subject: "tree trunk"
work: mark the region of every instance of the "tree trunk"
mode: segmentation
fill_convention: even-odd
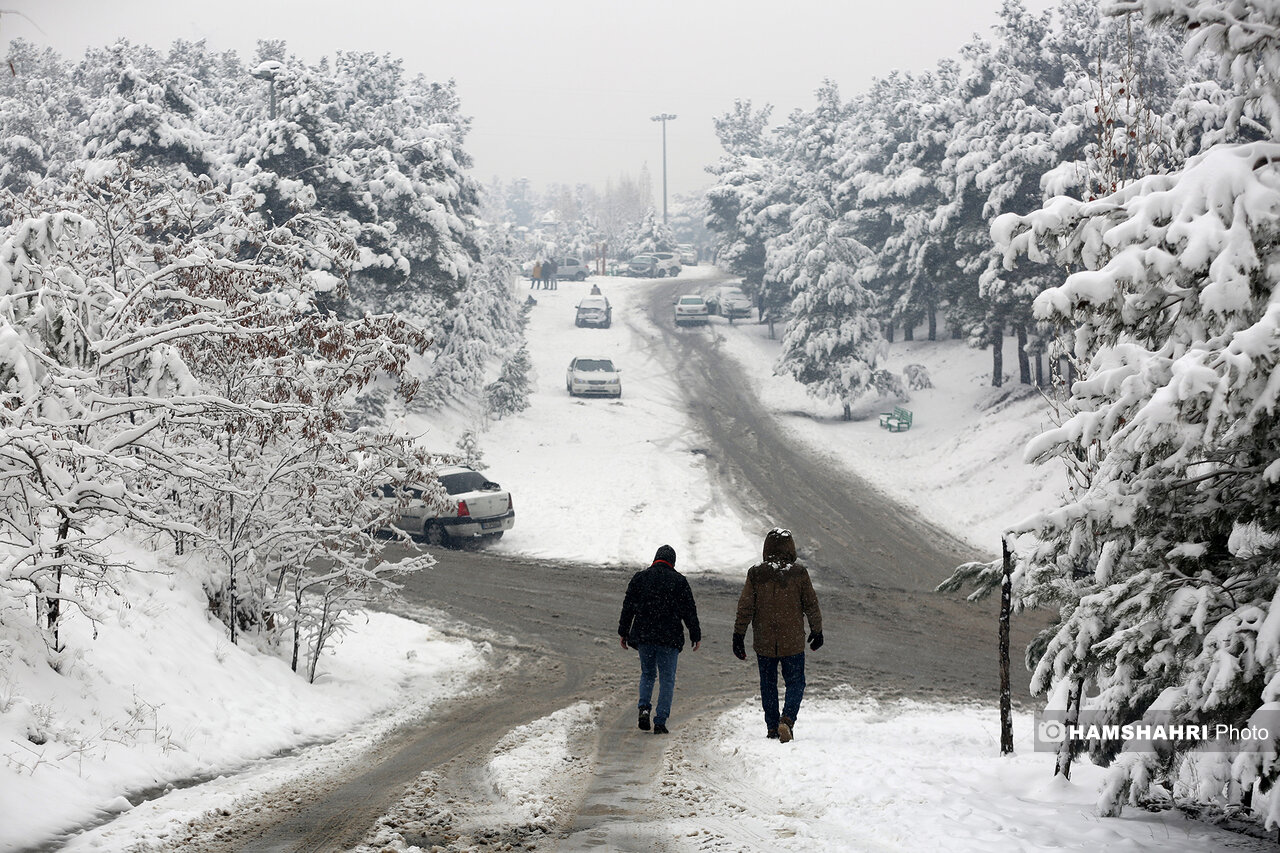
[[[847,403],[843,403],[843,420],[848,421],[852,420],[851,408],[851,404]]]
[[[1042,388],[1045,386],[1043,366],[1043,355],[1039,350],[1035,354],[1035,383],[1038,388]]]
[[[933,342],[937,341],[938,324],[938,320],[936,308],[931,302],[927,309],[928,331],[928,341]]]
[[[1083,688],[1083,679],[1078,679],[1069,692],[1064,723],[1064,727],[1073,727],[1078,725]],[[1064,737],[1059,747],[1055,767],[1054,775],[1060,775],[1069,780],[1074,756],[1074,741],[1069,737]]]
[[[914,341],[914,320],[908,320],[904,322],[903,337],[903,341]]]
[[[1012,557],[1007,540],[1002,538],[1003,572],[998,638],[999,652],[1000,688],[1001,748],[1001,755],[1008,755],[1014,753],[1014,744],[1011,701],[1010,660],[1010,632],[1012,585]]]
[[[64,515],[59,524],[54,555],[58,562],[54,575],[54,581],[53,596],[48,598],[47,617],[46,625],[52,642],[51,649],[56,653],[60,653],[63,649],[59,638],[60,631],[61,601],[60,594],[64,571],[62,560],[66,551],[66,542],[70,529],[70,518]]]
[[[1025,385],[1031,384],[1031,375],[1030,364],[1027,349],[1027,345],[1028,337],[1025,325],[1019,324],[1016,328],[1017,339],[1020,382]]]
[[[895,329],[894,324],[891,322],[886,324],[885,338],[887,342],[892,343],[894,342]]]
[[[991,383],[992,387],[1002,387],[1003,379],[1003,327],[999,324],[992,324],[990,331],[992,343],[993,370]]]

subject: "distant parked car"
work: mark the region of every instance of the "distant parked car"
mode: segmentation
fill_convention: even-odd
[[[578,304],[576,314],[575,325],[579,327],[592,326],[608,329],[611,325],[611,305],[606,297],[599,295],[584,297]]]
[[[714,295],[707,300],[716,313],[731,320],[742,317],[749,317],[752,310],[752,302],[738,287],[725,286],[717,289]]]
[[[554,259],[557,265],[556,274],[557,280],[568,280],[583,281],[588,276],[592,274],[591,270],[578,258],[566,258],[564,259]],[[523,277],[531,277],[535,262],[530,261],[525,263],[522,268]]]
[[[656,274],[658,277],[671,276],[677,276],[681,271],[681,264],[679,255],[675,252],[663,251],[656,251],[650,253],[656,260]]]
[[[704,324],[708,322],[708,306],[703,297],[698,295],[684,295],[677,300],[674,307],[674,321],[677,326],[685,324],[700,323]]]
[[[448,465],[438,469],[437,476],[446,496],[440,506],[430,499],[436,489],[423,485],[411,486],[401,491],[407,494],[408,502],[390,522],[393,526],[415,536],[420,536],[432,545],[443,545],[464,540],[498,539],[514,525],[515,513],[511,494],[479,472],[466,466]],[[389,485],[381,488],[380,499],[397,506],[400,499],[395,488]]]
[[[698,253],[695,247],[690,244],[682,244],[678,247],[680,251],[680,263],[684,266],[696,266],[698,263]]]
[[[643,254],[634,256],[628,263],[626,271],[626,275],[634,277],[657,277],[657,259],[651,255]]]
[[[571,396],[609,396],[620,398],[622,394],[620,372],[609,358],[587,358],[579,357],[572,360],[566,373],[566,388]]]
[[[574,258],[566,258],[561,260],[556,261],[558,265],[556,275],[559,280],[567,280],[582,281],[591,274],[591,270],[580,259]]]

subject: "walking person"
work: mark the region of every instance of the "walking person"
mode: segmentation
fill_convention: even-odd
[[[694,598],[687,579],[675,570],[676,554],[673,548],[664,544],[657,551],[651,565],[633,576],[626,591],[618,629],[622,649],[635,648],[639,655],[641,670],[637,704],[639,729],[647,731],[652,727],[654,734],[669,734],[666,726],[672,706],[678,657],[684,646],[686,626],[694,652],[700,648],[701,634]],[[659,686],[656,709],[651,702],[655,680]]]
[[[550,289],[554,290],[558,289],[556,276],[558,269],[557,263],[553,260],[548,259],[544,264],[544,271],[547,281],[547,285]]]
[[[750,569],[739,599],[732,637],[733,651],[738,660],[746,660],[745,633],[749,624],[753,629],[753,647],[758,663],[761,699],[768,736],[786,743],[793,739],[795,723],[805,688],[805,618],[809,623],[808,645],[814,652],[823,645],[822,620],[818,601],[807,569],[797,562],[794,538],[790,530],[775,528],[766,535],[763,548],[763,561]],[[785,685],[785,699],[780,713],[778,705],[778,672],[780,667]]]
[[[541,261],[536,261],[531,272],[531,284],[530,289],[534,288],[535,284],[540,284],[542,276],[542,265]]]

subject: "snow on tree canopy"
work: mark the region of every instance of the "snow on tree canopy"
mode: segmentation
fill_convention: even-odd
[[[1002,215],[991,227],[1007,268],[1023,256],[1048,258],[1077,271],[1035,300],[1036,317],[1074,332],[1074,354],[1084,373],[1071,389],[1070,418],[1028,445],[1028,458],[1084,460],[1087,482],[1058,509],[1023,521],[1012,530],[1025,536],[1014,580],[1020,605],[1057,604],[1062,619],[1033,645],[1034,689],[1059,694],[1068,686],[1084,694],[1083,707],[1128,723],[1158,709],[1173,714],[1178,722],[1242,725],[1280,690],[1280,617],[1276,612],[1280,558],[1280,495],[1274,479],[1280,448],[1280,143],[1258,142],[1212,147],[1174,174],[1149,176],[1095,202],[1056,198],[1030,216]],[[1115,763],[1101,801],[1105,814],[1140,799],[1160,775],[1155,754],[1129,753]],[[1280,769],[1254,746],[1240,745],[1230,770],[1237,782],[1280,778]],[[1109,762],[1123,744],[1092,744],[1095,759]]]

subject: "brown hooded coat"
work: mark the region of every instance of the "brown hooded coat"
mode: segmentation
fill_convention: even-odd
[[[807,616],[810,632],[822,633],[822,618],[816,594],[806,567],[795,562],[796,556],[794,540],[789,533],[773,529],[766,537],[763,552],[763,562],[750,569],[739,599],[733,634],[745,634],[748,624],[753,626],[753,650],[759,655],[767,657],[786,657],[804,652],[806,636],[803,622]]]

